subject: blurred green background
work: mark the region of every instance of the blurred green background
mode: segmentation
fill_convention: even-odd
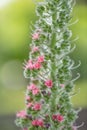
[[[0,120],[2,120],[0,127],[2,130],[6,130],[4,126],[5,120],[4,116],[7,115],[15,114],[16,112],[17,111],[24,108],[24,97],[26,86],[28,82],[23,76],[23,71],[22,67],[23,67],[22,63],[24,62],[24,59],[28,59],[29,44],[30,42],[31,33],[30,26],[34,23],[37,18],[36,17],[35,10],[35,6],[33,2],[33,0],[0,0],[0,113],[1,117]],[[72,102],[73,102],[75,107],[81,107],[86,108],[87,106],[87,99],[86,101],[87,95],[87,4],[87,0],[78,0],[73,13],[73,18],[72,22],[78,20],[77,24],[71,26],[71,28],[73,32],[73,39],[79,36],[79,39],[75,42],[77,46],[76,50],[71,54],[72,60],[73,58],[76,62],[77,65],[80,59],[81,61],[81,66],[77,70],[76,72],[82,73],[80,78],[76,84],[76,90],[74,90],[78,93],[77,95],[73,97]],[[11,125],[9,130],[16,130]],[[8,128],[7,126],[6,129]]]

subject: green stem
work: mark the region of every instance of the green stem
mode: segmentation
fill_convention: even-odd
[[[51,49],[54,49],[55,44],[56,40],[56,32],[54,32],[55,28],[55,24],[54,26],[55,23],[53,22],[57,20],[57,13],[55,13],[54,15],[53,13],[52,20],[52,24],[53,28],[52,32],[53,30],[52,34],[51,47]],[[51,76],[54,81],[55,66],[54,63],[55,58],[53,57],[52,56],[51,67]]]

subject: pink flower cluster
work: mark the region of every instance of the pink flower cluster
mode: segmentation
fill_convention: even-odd
[[[15,115],[19,118],[26,118],[27,115],[25,110],[23,110],[19,112]]]
[[[47,88],[52,88],[53,84],[52,80],[46,80],[45,82],[45,86],[49,87]]]
[[[61,122],[65,119],[64,118],[62,115],[58,114],[54,114],[52,117],[53,120],[56,121]]]
[[[37,61],[33,63],[33,62],[34,61],[30,60],[27,62],[26,63],[24,66],[25,71],[27,69],[33,70],[33,69],[37,70],[41,68],[43,66],[40,64],[44,62],[44,56],[39,56],[37,59]]]
[[[32,121],[32,125],[34,126],[38,126],[43,127],[44,123],[42,119],[36,119]]]
[[[42,106],[40,103],[36,103],[34,104],[31,102],[27,104],[27,108],[33,108],[31,109],[37,111],[41,110]]]
[[[42,106],[41,103],[36,103],[30,102],[27,104],[27,108],[33,108],[31,109],[37,111],[41,110]],[[28,86],[27,89],[31,91],[33,95],[35,95],[39,94],[40,90],[39,89],[35,84],[32,84]],[[29,101],[30,101],[31,97],[30,99],[30,96],[26,96],[26,100]]]
[[[32,84],[26,88],[31,91],[32,91],[33,96],[34,95],[37,95],[38,94],[40,90],[39,89],[35,84]]]

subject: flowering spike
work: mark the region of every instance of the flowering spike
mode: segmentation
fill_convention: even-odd
[[[29,57],[28,61],[24,63],[24,76],[29,79],[29,84],[27,87],[25,101],[26,106],[26,110],[21,111],[17,113],[17,117],[16,124],[25,130],[48,130],[46,129],[53,130],[75,130],[78,128],[73,126],[74,123],[77,117],[77,113],[73,107],[71,103],[71,99],[70,98],[73,93],[73,89],[75,85],[74,82],[78,79],[80,75],[78,75],[75,79],[72,75],[72,70],[77,68],[79,66],[78,64],[75,68],[74,65],[74,61],[70,58],[69,54],[74,51],[75,47],[76,46],[72,47],[70,38],[71,38],[72,34],[71,30],[69,29],[71,17],[72,8],[73,6],[74,0],[45,0],[42,2],[38,2],[36,10],[37,15],[40,19],[36,21],[34,28],[35,26],[35,30],[31,37],[32,41],[30,45],[30,48]],[[73,42],[75,41],[74,39]]]

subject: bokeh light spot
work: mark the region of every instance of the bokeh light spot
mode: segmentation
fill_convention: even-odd
[[[22,72],[23,74],[22,63],[21,65],[20,61],[16,60],[12,61],[7,62],[2,68],[1,71],[1,78],[3,86],[13,89],[18,89],[22,88],[26,86],[26,80],[24,78]]]

